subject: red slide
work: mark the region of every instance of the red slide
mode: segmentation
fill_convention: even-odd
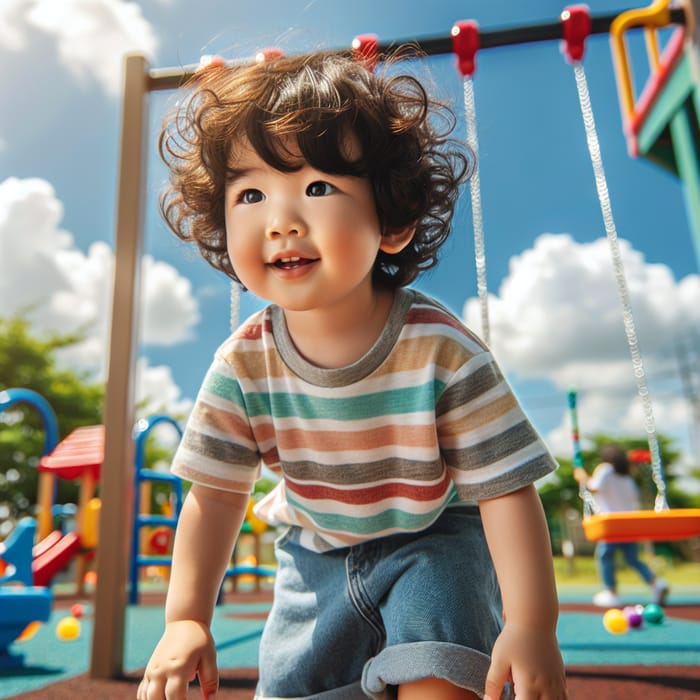
[[[54,531],[47,537],[34,546],[32,553],[33,557],[32,568],[34,586],[48,586],[55,575],[67,566],[71,559],[80,550],[80,539],[77,533],[73,532],[63,535],[58,531]]]

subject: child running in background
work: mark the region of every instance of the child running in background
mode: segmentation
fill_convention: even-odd
[[[284,530],[276,543],[277,570],[273,605],[260,643],[257,700],[274,698],[444,700],[511,697],[561,700],[567,697],[563,665],[555,634],[558,608],[548,531],[534,481],[556,469],[556,463],[523,412],[487,347],[441,304],[407,286],[435,263],[449,232],[454,206],[471,165],[467,151],[449,136],[455,121],[450,109],[430,99],[419,81],[409,75],[374,74],[347,56],[322,52],[237,66],[214,65],[202,71],[161,134],[161,152],[170,169],[170,186],[161,203],[166,220],[180,238],[196,243],[205,260],[271,304],[245,322],[216,350],[171,469],[192,483],[177,528],[163,634],[147,666],[137,694],[140,700],[185,698],[188,683],[198,674],[203,696],[214,697],[219,679],[210,624],[218,591],[262,463],[282,480],[256,507],[257,516]]]
[[[640,509],[639,491],[636,483],[630,472],[630,465],[627,455],[621,445],[609,444],[601,447],[599,456],[601,460],[591,476],[580,466],[574,470],[574,478],[592,493],[599,513],[635,511]],[[669,590],[667,582],[654,574],[648,566],[639,559],[639,548],[637,542],[616,543],[599,541],[595,551],[599,574],[605,588],[594,595],[593,601],[595,605],[606,608],[619,607],[622,603],[617,593],[616,556],[619,551],[629,566],[634,569],[651,588],[654,602],[663,606]]]

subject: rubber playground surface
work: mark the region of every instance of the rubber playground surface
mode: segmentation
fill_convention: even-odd
[[[687,700],[700,697],[700,584],[696,585],[674,587],[667,602],[665,620],[659,625],[644,625],[620,635],[611,635],[602,625],[603,611],[590,605],[593,589],[560,587],[561,611],[558,636],[566,665],[571,700],[653,697],[657,700]],[[70,607],[76,600],[56,595],[51,617],[29,640],[12,644],[9,651],[24,654],[24,663],[20,668],[0,670],[0,698],[64,700],[69,698],[112,699],[134,697],[140,673],[160,635],[163,623],[162,596],[145,596],[142,604],[126,609],[125,678],[113,681],[93,680],[88,678],[92,632],[92,604],[89,597],[80,601],[83,607],[78,638],[63,642],[56,637],[56,624],[71,614]],[[222,678],[218,697],[233,700],[252,700],[256,677],[257,646],[271,599],[269,592],[245,593],[229,594],[216,611],[213,626]],[[630,586],[625,592],[624,604],[644,604],[650,602],[648,591]],[[201,697],[192,688],[189,698]]]

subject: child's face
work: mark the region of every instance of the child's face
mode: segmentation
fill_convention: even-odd
[[[366,301],[371,290],[371,271],[382,242],[381,230],[369,180],[359,177],[330,175],[319,171],[304,163],[300,170],[289,173],[278,171],[264,161],[248,144],[234,150],[230,165],[237,174],[226,184],[225,213],[228,252],[234,269],[243,285],[258,296],[291,311],[333,309],[338,303]]]

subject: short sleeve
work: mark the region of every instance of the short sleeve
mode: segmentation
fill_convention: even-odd
[[[247,414],[242,390],[237,379],[224,359],[217,355],[206,375],[189,418],[180,444],[174,456],[171,471],[183,479],[214,488],[249,494],[260,474],[260,455]]]
[[[524,412],[494,359],[487,350],[472,357],[457,371],[437,403],[437,427],[442,454],[449,468],[459,496],[463,500],[494,498],[517,490],[548,474],[557,468],[557,463]]]

